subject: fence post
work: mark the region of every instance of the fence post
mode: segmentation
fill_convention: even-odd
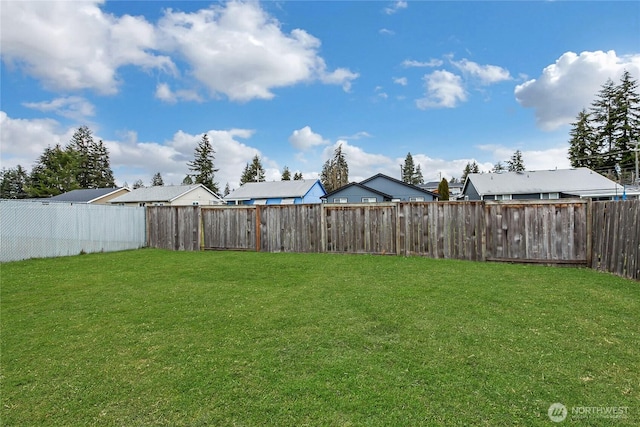
[[[260,209],[260,205],[255,205],[256,221],[256,252],[260,252],[261,242],[261,224]]]
[[[321,217],[320,224],[321,228],[320,233],[320,252],[323,253],[327,252],[327,241],[326,243],[327,238],[326,231],[326,203],[321,203]]]
[[[586,265],[588,268],[592,268],[593,252],[592,246],[593,230],[593,204],[591,199],[587,199],[586,208],[586,249],[585,247],[586,255]]]
[[[398,256],[402,255],[401,245],[400,230],[401,226],[400,215],[401,215],[400,202],[396,202],[395,207],[396,212],[395,219],[395,237],[396,255]],[[405,245],[406,243],[406,235],[405,237]]]

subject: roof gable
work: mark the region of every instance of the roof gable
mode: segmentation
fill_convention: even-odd
[[[118,187],[116,188],[108,188],[86,189],[80,189],[74,190],[54,196],[48,199],[50,201],[84,203],[89,203],[119,191],[124,190],[131,191],[124,187]]]
[[[202,188],[217,199],[221,198],[218,196],[202,184],[195,184],[193,185],[163,186],[142,187],[134,190],[127,194],[123,195],[111,200],[112,203],[126,203],[149,202],[170,202],[198,188]]]
[[[392,199],[392,196],[383,192],[377,190],[357,182],[352,182],[333,191],[322,196],[322,198],[329,198],[340,194],[354,187],[356,187],[361,190],[369,194],[375,194],[388,199]]]

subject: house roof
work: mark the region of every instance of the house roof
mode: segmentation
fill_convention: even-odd
[[[360,184],[367,185],[367,183],[378,178],[382,178],[410,188],[414,190],[419,191],[432,196],[437,197],[437,195],[430,191],[424,188],[411,184],[405,182],[400,180],[381,173],[372,176],[360,182]]]
[[[280,198],[287,198],[304,197],[319,180],[317,179],[306,179],[302,180],[251,182],[246,183],[225,197],[224,200],[248,200],[257,199]]]
[[[333,191],[322,196],[321,198],[328,198],[350,187],[355,186],[371,193],[377,194],[385,198],[392,199],[393,196],[377,190],[357,182],[352,182],[345,185]]]
[[[48,201],[65,202],[86,203],[90,203],[96,200],[114,193],[127,188],[121,187],[119,188],[108,188],[86,189],[80,189],[74,190],[49,198]]]
[[[193,185],[161,186],[144,187],[132,190],[131,192],[113,199],[109,202],[114,203],[125,203],[148,202],[170,202],[200,187],[204,188],[208,192],[217,199],[221,198],[201,184],[195,184]]]
[[[542,170],[535,171],[469,174],[463,188],[464,193],[471,181],[479,195],[549,193],[555,192],[578,195],[590,193],[604,192],[609,193],[619,191],[621,195],[624,187],[588,168],[578,168],[574,169]]]

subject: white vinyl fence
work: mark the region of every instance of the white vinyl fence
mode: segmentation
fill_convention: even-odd
[[[24,259],[76,255],[82,253],[117,251],[144,247],[146,243],[146,232],[145,207],[133,207],[63,203],[51,203],[40,201],[24,201],[0,200],[0,262],[15,261]]]

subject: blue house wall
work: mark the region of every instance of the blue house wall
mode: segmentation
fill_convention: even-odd
[[[302,198],[296,198],[294,204],[308,203],[322,203],[321,197],[325,195],[326,193],[319,179],[309,190]]]
[[[380,194],[355,185],[349,185],[337,191],[327,198],[327,203],[336,203],[335,199],[343,198],[347,198],[347,203],[362,203],[362,197],[375,197],[377,202],[391,201],[387,198]]]

